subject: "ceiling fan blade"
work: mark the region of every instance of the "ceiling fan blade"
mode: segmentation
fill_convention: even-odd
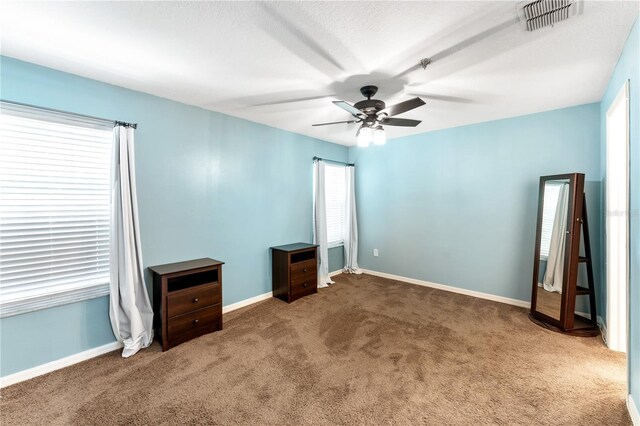
[[[268,106],[285,104],[292,103],[306,102],[307,101],[325,99],[333,95],[320,95],[318,96],[311,96],[295,98],[278,100],[261,102],[262,103],[256,103],[250,106],[255,107]]]
[[[354,117],[361,118],[364,114],[359,110],[352,105],[344,101],[333,101],[334,104],[339,107],[343,109],[353,115]]]
[[[479,43],[497,33],[498,33],[519,22],[519,17],[517,16],[506,21],[491,28],[485,30],[439,52],[427,54],[420,45],[431,42],[431,40],[425,40],[416,45],[412,57],[419,57],[421,51],[423,56],[431,60],[431,64],[440,62],[441,60],[450,56],[477,43]],[[414,64],[392,77],[395,79],[402,77],[408,74],[424,68],[419,64]],[[475,27],[480,22],[484,22],[486,17],[478,16],[478,21],[468,23],[468,27]],[[487,60],[486,54],[481,59]],[[433,65],[429,65],[426,69],[428,70]],[[496,54],[500,52],[498,50]]]
[[[345,66],[340,63],[334,55],[334,49],[327,48],[323,43],[318,42],[320,26],[311,24],[316,20],[306,17],[302,10],[296,10],[289,7],[285,8],[298,18],[294,20],[282,12],[286,9],[267,2],[257,2],[264,13],[257,23],[267,35],[273,38],[292,53],[332,79],[341,73],[345,71]],[[339,41],[332,35],[328,40],[333,40],[333,44]],[[330,34],[325,31],[322,35],[326,37]]]
[[[414,92],[415,93],[408,93],[406,94],[415,96],[418,95],[427,99],[430,100],[459,103],[474,103],[474,101],[468,98],[444,95],[431,94]]]
[[[425,104],[425,103],[421,98],[417,97],[412,99],[390,106],[378,112],[378,115],[386,114],[388,116],[395,116],[419,107]]]
[[[396,118],[389,117],[387,118],[382,119],[381,124],[386,125],[394,126],[411,127],[415,127],[417,126],[422,122],[419,120]]]
[[[348,121],[344,121],[332,122],[324,123],[314,124],[311,126],[321,126],[337,124],[343,124],[356,123],[362,121],[360,120],[350,120]]]

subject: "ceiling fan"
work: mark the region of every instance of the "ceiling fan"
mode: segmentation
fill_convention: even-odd
[[[419,107],[426,103],[418,97],[387,107],[383,101],[375,99],[370,99],[378,92],[378,87],[372,85],[368,85],[361,88],[360,91],[367,99],[358,102],[352,105],[344,101],[332,101],[335,105],[343,109],[352,115],[356,119],[352,120],[315,124],[312,126],[319,126],[350,123],[362,123],[356,134],[358,146],[366,146],[371,142],[378,145],[383,145],[386,141],[386,136],[382,125],[410,127],[415,127],[422,122],[418,120],[395,118],[395,116]]]

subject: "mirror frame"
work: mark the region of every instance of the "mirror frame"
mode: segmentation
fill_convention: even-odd
[[[578,173],[544,176],[540,177],[539,188],[537,222],[535,246],[532,291],[530,315],[544,324],[565,331],[570,331],[574,328],[577,276],[580,245],[582,209],[584,194],[584,174]],[[568,237],[565,242],[564,264],[560,313],[560,320],[556,319],[537,311],[537,297],[540,260],[540,250],[543,214],[543,205],[545,182],[555,180],[569,180],[569,197],[567,217],[567,229]]]

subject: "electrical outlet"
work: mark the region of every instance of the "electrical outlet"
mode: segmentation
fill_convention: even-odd
[[[373,255],[374,257],[378,257],[378,249],[373,249]]]

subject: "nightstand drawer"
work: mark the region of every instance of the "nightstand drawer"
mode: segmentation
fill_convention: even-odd
[[[221,308],[220,304],[212,306],[194,311],[189,313],[171,318],[168,322],[168,336],[171,346],[177,344],[179,340],[183,341],[182,339],[188,340],[201,334],[217,330],[222,315]]]
[[[218,283],[213,283],[171,292],[167,295],[167,314],[169,318],[180,315],[209,306],[221,303],[221,285]]]
[[[291,265],[290,270],[290,275],[292,280],[302,278],[300,277],[305,277],[309,275],[313,275],[317,274],[317,264],[315,259],[296,263]]]
[[[293,280],[292,278],[290,287],[291,295],[297,295],[302,293],[306,293],[315,292],[317,289],[317,278],[315,274],[313,275],[308,275],[299,279]]]

